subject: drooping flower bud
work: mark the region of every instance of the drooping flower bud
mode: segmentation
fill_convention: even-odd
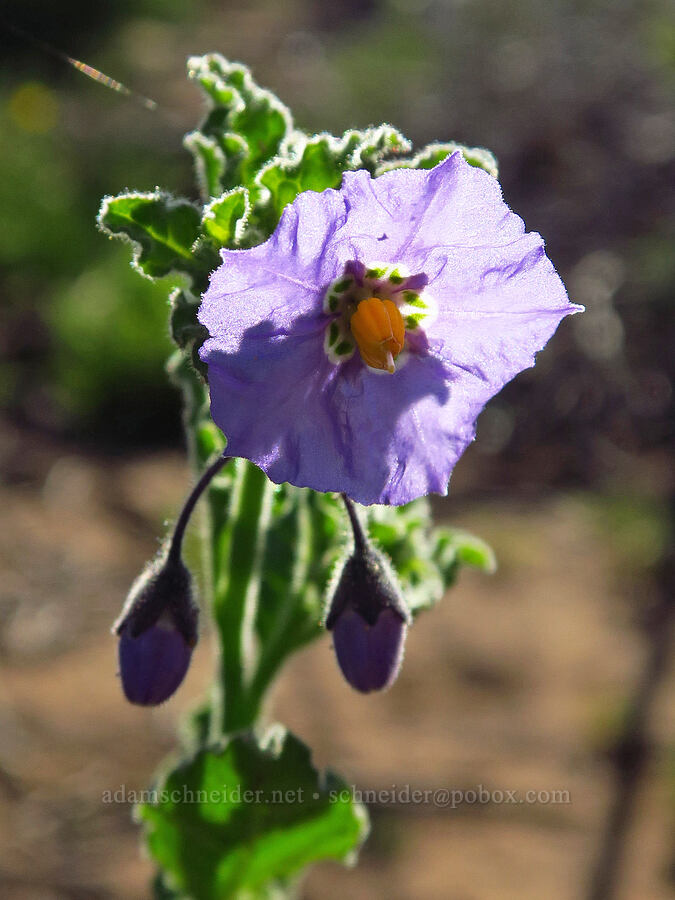
[[[363,533],[351,501],[344,497],[354,532],[354,551],[345,562],[329,602],[325,626],[332,632],[335,651],[342,672],[351,686],[363,693],[385,689],[391,685],[397,676],[402,659],[405,639],[411,615],[399,589],[395,575],[386,557],[372,546]]]
[[[113,628],[120,638],[118,650],[121,681],[126,698],[133,703],[141,705],[158,705],[167,700],[181,684],[189,666],[193,649],[197,642],[198,609],[192,599],[191,575],[179,557],[170,553],[151,564],[133,585],[123,611]]]
[[[158,705],[167,700],[177,689],[185,677],[197,639],[198,608],[193,600],[191,575],[181,559],[182,542],[189,519],[201,495],[230,458],[222,456],[207,467],[185,502],[166,550],[155,560],[149,564],[133,585],[121,614],[113,626],[113,632],[119,636],[118,654],[121,679],[125,696],[130,702],[141,705]]]

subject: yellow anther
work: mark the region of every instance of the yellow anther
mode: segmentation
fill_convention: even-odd
[[[369,367],[385,370],[393,374],[395,370],[394,361],[403,348],[405,337],[405,327],[403,319],[396,304],[390,300],[384,300],[374,297],[360,301],[350,320],[351,330],[363,360]]]

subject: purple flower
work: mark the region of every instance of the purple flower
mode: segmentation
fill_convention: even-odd
[[[112,629],[119,636],[118,655],[123,692],[130,702],[141,705],[157,705],[166,701],[177,689],[185,677],[197,639],[198,610],[192,598],[191,576],[176,550],[152,562],[133,585],[121,614]]]
[[[430,492],[445,494],[452,468],[475,434],[475,420],[486,402],[520,371],[534,364],[534,354],[544,346],[563,317],[580,309],[569,303],[563,284],[545,254],[541,236],[525,232],[521,219],[508,210],[494,177],[468,165],[458,151],[432,170],[396,169],[373,180],[365,170],[345,173],[341,189],[301,193],[285,211],[273,236],[262,245],[246,250],[222,250],[223,264],[213,273],[198,316],[211,335],[200,352],[208,365],[212,416],[228,438],[227,454],[251,459],[274,481],[345,493],[362,504],[403,504]]]
[[[127,627],[121,630],[118,650],[121,679],[125,697],[132,703],[143,705],[157,705],[166,701],[180,686],[189,667],[193,648],[170,620],[160,621],[136,637],[131,636]]]
[[[396,679],[403,656],[404,644],[411,615],[399,588],[395,574],[387,558],[374,547],[364,532],[353,504],[345,497],[345,502],[354,536],[354,548],[342,567],[330,595],[325,623],[327,629],[332,632],[335,651],[343,675],[354,688],[364,693],[385,689]]]
[[[333,640],[337,658],[344,677],[354,688],[363,693],[385,689],[391,685],[396,678],[402,661],[407,623],[395,609],[386,609],[380,613],[374,625],[367,623],[357,611],[348,608],[338,619],[333,628]]]

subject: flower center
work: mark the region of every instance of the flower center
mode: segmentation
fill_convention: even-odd
[[[422,292],[428,281],[425,274],[408,274],[401,265],[389,264],[367,266],[359,261],[350,261],[345,264],[343,273],[327,287],[323,300],[323,311],[327,318],[323,350],[334,365],[347,362],[358,349],[363,363],[371,369],[394,374],[396,358],[400,356],[399,367],[405,362],[404,345],[406,351],[420,352],[425,342],[423,327],[431,324],[435,313],[435,305],[431,297]]]
[[[405,325],[399,309],[392,300],[370,297],[359,302],[356,311],[351,315],[350,322],[351,333],[356,341],[363,361],[370,367],[387,371],[392,375],[395,370],[394,361],[403,348],[405,337]]]

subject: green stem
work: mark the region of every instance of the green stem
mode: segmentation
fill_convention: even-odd
[[[211,738],[216,739],[225,734],[251,727],[257,716],[259,703],[251,694],[249,687],[253,648],[253,634],[260,579],[259,565],[260,551],[267,525],[269,490],[269,482],[262,471],[251,465],[240,466],[227,515],[229,520],[224,534],[219,510],[212,509],[211,543],[213,548],[213,613],[220,644],[213,701]]]

